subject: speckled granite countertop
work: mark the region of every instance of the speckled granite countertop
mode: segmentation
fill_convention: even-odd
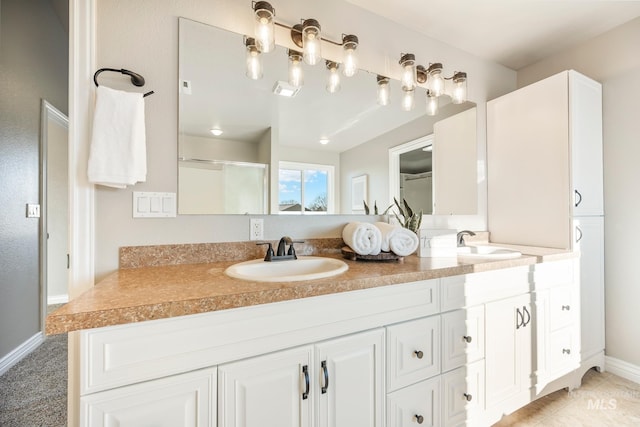
[[[403,283],[528,265],[574,257],[572,252],[553,249],[509,246],[525,254],[517,259],[503,260],[472,260],[464,258],[420,258],[414,255],[405,258],[403,263],[393,262],[345,261],[349,267],[348,271],[336,277],[300,282],[254,282],[230,278],[223,273],[226,268],[243,258],[206,263],[154,265],[134,268],[121,268],[80,296],[47,316],[46,334],[56,334],[79,330],[235,308]],[[334,251],[321,251],[319,255],[339,258],[343,258]]]

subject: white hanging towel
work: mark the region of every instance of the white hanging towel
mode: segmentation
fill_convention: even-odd
[[[146,146],[145,123],[143,94],[121,91],[99,86],[97,90],[97,94],[88,166],[88,180],[92,183],[117,188],[122,188],[146,180]]]

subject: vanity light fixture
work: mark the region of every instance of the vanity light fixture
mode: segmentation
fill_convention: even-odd
[[[329,75],[328,82],[326,88],[329,93],[335,93],[339,91],[341,86],[340,85],[340,76],[338,72],[339,64],[333,61],[327,60],[326,62],[326,66],[329,71]]]
[[[460,104],[466,102],[467,98],[467,76],[465,72],[455,72],[452,78],[454,87],[452,93],[452,102],[455,104]]]
[[[353,35],[343,35],[342,41],[343,47],[343,73],[346,77],[350,77],[356,74],[358,70],[357,58],[355,52],[359,41],[357,36]]]
[[[275,9],[267,1],[258,1],[252,3],[254,12],[254,33],[256,42],[259,49],[262,53],[269,53],[275,49],[275,26],[274,22],[275,14]]]
[[[442,95],[444,92],[444,79],[442,75],[442,71],[443,67],[441,63],[432,63],[427,70],[428,78],[428,89],[431,91],[432,95],[437,97]]]
[[[414,98],[415,90],[411,90],[407,91],[403,91],[401,104],[403,112],[404,111],[409,111],[413,110],[414,106]]]
[[[291,49],[288,49],[288,63],[289,61],[288,70],[288,81],[291,86],[297,87],[301,87],[303,84],[302,53]]]
[[[401,84],[402,90],[406,92],[414,90],[416,86],[417,78],[417,73],[414,54],[406,53],[408,54],[402,54],[399,62],[402,68],[401,75]]]
[[[432,116],[434,116],[438,114],[438,105],[439,107],[438,97],[429,90],[427,90],[426,98],[427,100],[427,115]]]
[[[378,75],[377,78],[377,103],[382,106],[388,105],[390,100],[390,79],[384,76]]]
[[[255,39],[250,37],[244,37],[244,43],[246,47],[246,76],[254,80],[258,80],[263,76],[263,72],[262,63],[260,56],[260,51],[257,46]]]
[[[223,131],[221,129],[217,128],[211,128],[209,132],[215,136],[219,136],[223,134]]]
[[[321,27],[318,21],[314,19],[305,19],[302,24],[302,39],[303,57],[305,62],[310,65],[315,65],[322,59],[321,54]]]

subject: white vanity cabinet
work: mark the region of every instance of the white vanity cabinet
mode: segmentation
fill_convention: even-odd
[[[383,426],[382,420],[384,396],[383,383],[383,329],[356,334],[308,346],[281,351],[219,366],[219,410],[218,427],[338,427],[343,426],[364,427]]]
[[[582,324],[582,335],[572,342],[582,341],[581,375],[594,365],[604,369],[604,302],[603,205],[602,92],[601,84],[573,70],[562,72],[487,102],[488,224],[492,240],[496,242],[574,250],[580,252]]]
[[[114,427],[212,427],[216,425],[216,368],[210,368],[110,390],[97,393],[82,397],[80,403],[80,426]]]

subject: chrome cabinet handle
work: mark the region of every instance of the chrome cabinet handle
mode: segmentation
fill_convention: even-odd
[[[561,310],[564,311],[569,311],[570,309],[570,305],[562,305]]]
[[[467,343],[471,343],[472,341],[472,337],[470,336],[463,336],[463,340]]]
[[[414,353],[418,359],[422,359],[424,354],[423,353],[422,351],[417,350],[415,351],[414,352]]]
[[[564,354],[569,354],[571,353],[570,349],[563,349],[562,352]]]
[[[467,402],[471,402],[473,397],[471,394],[465,393],[463,395],[465,398]]]
[[[579,226],[575,226],[577,234],[576,243],[580,242],[583,236],[583,233]]]
[[[524,326],[524,316],[522,312],[521,312],[519,308],[517,308],[516,311],[516,329],[520,329],[519,328]]]
[[[329,384],[329,378],[327,365],[326,361],[322,361],[321,364],[321,368],[323,372],[324,381],[324,385],[321,388],[321,393],[324,394],[327,392]]]
[[[523,327],[527,326],[530,323],[531,319],[531,315],[529,311],[526,306],[523,306],[523,310],[524,312],[527,316],[527,320],[523,322]],[[524,314],[523,317],[524,319]]]
[[[302,367],[302,371],[304,375],[305,383],[305,390],[302,394],[302,399],[305,400],[308,398],[310,389],[310,380],[309,375],[308,368],[307,364]]]
[[[414,417],[418,424],[422,424],[424,421],[424,417],[421,415],[416,414]]]

